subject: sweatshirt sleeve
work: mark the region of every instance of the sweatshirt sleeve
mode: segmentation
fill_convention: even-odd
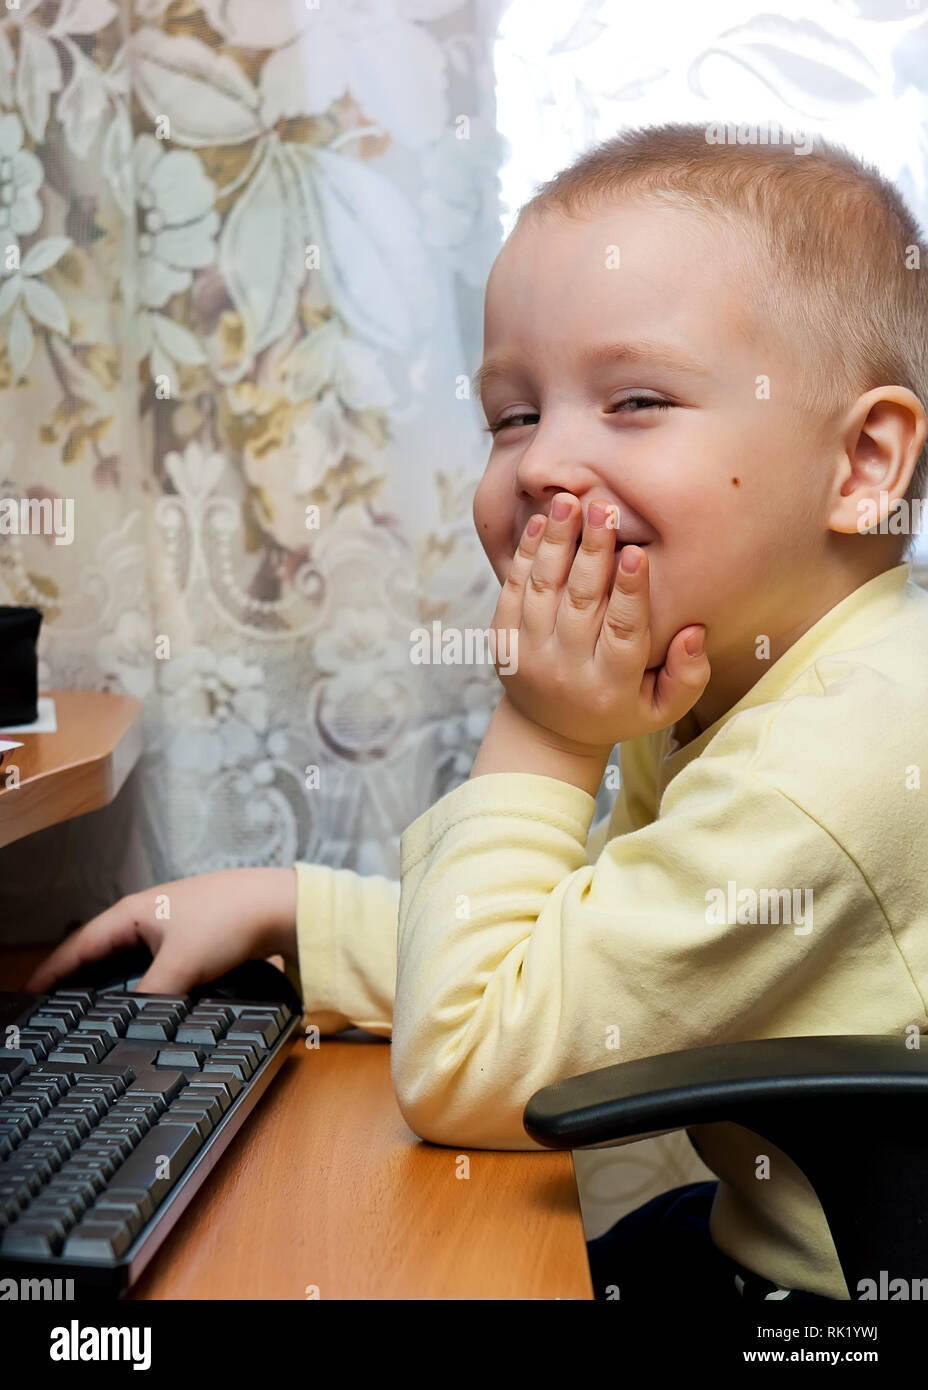
[[[399,882],[380,875],[362,875],[350,869],[336,869],[326,865],[298,862],[294,865],[297,875],[296,931],[299,969],[285,971],[304,1002],[304,1023],[315,1024],[324,1035],[355,1026],[381,1036],[390,1037],[395,992]]]
[[[296,928],[298,964],[285,963],[285,973],[304,1003],[304,1023],[315,1024],[323,1036],[354,1026],[384,1037],[391,1037],[396,974],[400,882],[378,875],[362,875],[354,871],[298,861],[294,865],[297,876]],[[609,817],[604,817],[594,829],[598,855],[608,831]]]
[[[538,1149],[521,1126],[524,1106],[536,1090],[557,1080],[629,1059],[717,1042],[767,1036],[860,1031],[860,969],[867,968],[868,989],[898,991],[898,963],[879,908],[855,864],[823,828],[742,758],[697,758],[674,779],[663,796],[660,820],[610,838],[594,865],[585,848],[595,802],[586,792],[558,780],[529,773],[496,773],[473,778],[447,794],[408,828],[402,839],[396,1001],[391,1064],[399,1105],[413,1131],[432,1142],[478,1148]],[[778,921],[754,925],[718,920],[706,894],[722,892],[736,878],[738,889],[814,889],[815,931]]]

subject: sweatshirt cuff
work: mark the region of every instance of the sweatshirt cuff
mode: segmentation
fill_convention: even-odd
[[[345,1016],[334,1010],[335,986],[336,923],[334,907],[335,895],[335,870],[325,864],[294,862],[297,878],[296,925],[298,969],[290,968],[288,975],[298,989],[303,1002],[304,1015],[310,1015],[322,1034],[333,1032],[348,1026]]]
[[[585,848],[596,807],[596,799],[584,790],[564,781],[538,774],[519,772],[486,773],[469,779],[443,796],[407,827],[400,841],[401,876],[406,874],[424,857],[428,855],[449,827],[474,817],[507,816],[547,824],[571,835]]]

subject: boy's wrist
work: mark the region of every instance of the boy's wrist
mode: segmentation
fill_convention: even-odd
[[[532,772],[567,782],[595,797],[612,749],[576,744],[549,730],[544,729],[519,711],[504,694],[491,718],[470,774],[470,778],[499,771]]]
[[[262,892],[267,908],[262,925],[261,947],[265,955],[280,954],[287,960],[297,962],[296,915],[297,893],[297,874],[294,866],[284,867],[271,867],[260,870],[263,877]]]

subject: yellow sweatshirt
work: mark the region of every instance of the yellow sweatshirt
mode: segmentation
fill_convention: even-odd
[[[533,1092],[557,1079],[643,1056],[734,1040],[821,1034],[897,1034],[913,1024],[928,1032],[928,793],[918,790],[919,771],[928,774],[928,598],[903,563],[874,577],[830,610],[763,674],[742,699],[700,735],[691,714],[673,727],[620,745],[621,788],[610,817],[590,831],[596,800],[573,785],[533,773],[497,773],[466,780],[417,818],[401,837],[401,881],[298,862],[297,928],[300,990],[309,1021],[326,1033],[354,1025],[392,1038],[392,1077],[403,1116],[421,1138],[456,1147],[537,1150],[522,1128],[522,1110]],[[716,1244],[746,1267],[781,1285],[846,1300],[849,1295],[820,1203],[801,1172],[774,1146],[737,1125],[694,1126],[689,1138],[720,1181],[709,1226]],[[770,1178],[757,1177],[759,1154],[770,1155]]]

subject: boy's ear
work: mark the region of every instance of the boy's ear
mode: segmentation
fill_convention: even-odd
[[[844,445],[836,468],[831,506],[827,522],[829,529],[845,534],[866,533],[896,512],[897,519],[892,526],[893,533],[908,534],[909,518],[903,515],[905,494],[928,434],[928,418],[918,397],[907,387],[882,386],[860,395],[848,416],[843,436]]]

